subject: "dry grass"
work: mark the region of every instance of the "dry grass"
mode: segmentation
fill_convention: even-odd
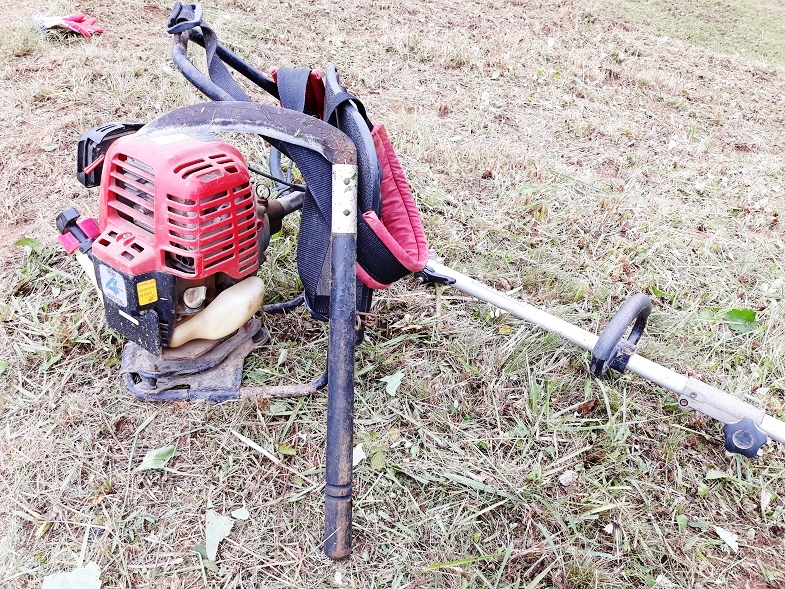
[[[621,19],[629,25],[641,27],[726,54],[740,56],[746,59],[785,65],[785,7],[779,2],[768,0],[717,0],[673,3],[660,0],[623,0],[617,1],[597,0],[596,5],[605,15]]]
[[[107,34],[88,41],[32,32],[26,2],[6,2],[0,32],[1,253],[0,360],[9,363],[0,377],[0,587],[39,587],[45,575],[96,561],[106,587],[555,587],[783,587],[785,453],[776,443],[754,462],[725,455],[717,423],[675,411],[672,399],[654,386],[630,376],[600,381],[588,377],[588,356],[450,289],[427,290],[406,279],[375,298],[382,325],[370,332],[358,355],[356,437],[370,457],[356,468],[355,553],[349,561],[332,564],[321,553],[325,398],[219,405],[140,405],[122,390],[116,371],[121,342],[107,327],[79,268],[56,247],[52,217],[68,205],[95,214],[97,197],[73,179],[75,140],[90,125],[115,120],[143,120],[199,98],[172,70],[164,28],[169,2],[96,0],[79,6],[105,24]],[[756,392],[778,416],[785,396],[783,182],[784,70],[664,39],[653,16],[652,31],[627,26],[591,4],[579,2],[399,2],[290,3],[234,1],[209,2],[205,15],[225,42],[259,66],[321,66],[332,60],[375,118],[386,122],[419,200],[432,246],[458,269],[595,331],[601,329],[625,296],[642,290],[656,299],[642,353],[653,359],[738,394]],[[323,366],[324,328],[297,314],[268,320],[274,340],[247,363],[247,380],[306,379]],[[193,548],[204,541],[204,515],[210,505],[223,514],[245,504],[251,513],[220,547],[217,572],[205,569]],[[297,290],[292,254],[296,225],[289,223],[262,271],[271,296],[284,298]],[[172,472],[133,472],[146,450],[175,444]],[[724,321],[724,310],[758,309],[759,330],[737,335]],[[285,443],[295,449],[284,470],[229,433],[233,430],[273,452]],[[24,235],[47,244],[40,255],[10,245]],[[393,397],[379,379],[400,370],[404,380]],[[738,534],[739,553],[728,550],[714,527]],[[40,7],[51,14],[70,11],[62,2]]]

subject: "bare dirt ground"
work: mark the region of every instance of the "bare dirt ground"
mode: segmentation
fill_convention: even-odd
[[[74,145],[83,130],[105,121],[142,121],[202,98],[172,69],[165,26],[169,2],[8,2],[0,13],[0,341],[0,588],[40,587],[44,576],[96,562],[104,587],[450,587],[706,587],[785,587],[785,451],[775,442],[753,461],[726,454],[717,422],[678,411],[671,395],[633,375],[597,380],[588,375],[588,355],[448,288],[428,289],[407,278],[375,298],[380,321],[358,352],[356,440],[368,455],[355,472],[355,554],[335,564],[321,554],[325,398],[218,405],[141,405],[123,390],[116,372],[122,341],[106,327],[97,301],[78,265],[57,246],[52,219],[68,205],[95,215],[98,196],[74,180]],[[273,65],[321,68],[331,61],[374,119],[385,122],[414,189],[432,246],[455,268],[593,331],[600,331],[626,296],[645,291],[656,307],[640,351],[644,356],[738,395],[756,394],[778,418],[785,408],[784,232],[785,71],[774,62],[725,55],[657,33],[656,22],[630,25],[592,2],[282,2],[237,0],[208,2],[204,16],[227,45],[264,71]],[[300,313],[268,319],[273,342],[247,362],[247,382],[305,380],[324,366],[325,329]],[[274,242],[262,274],[272,298],[298,291],[292,253],[297,227],[293,221]],[[99,17],[107,32],[90,40],[36,33],[29,18],[34,8],[51,15],[80,11]],[[203,561],[194,548],[205,541],[206,510],[227,514],[244,506],[249,513],[222,543],[215,563]],[[166,471],[134,471],[148,450],[171,445],[177,450]],[[733,308],[756,311],[756,323],[740,327],[726,315]],[[288,470],[240,440],[233,431],[276,454]],[[12,245],[23,236],[45,244],[40,252]],[[403,380],[393,395],[380,379],[400,372]],[[248,158],[261,161],[261,146],[250,146]]]

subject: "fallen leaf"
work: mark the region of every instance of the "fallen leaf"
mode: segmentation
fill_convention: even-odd
[[[383,377],[378,380],[386,383],[386,392],[391,396],[395,396],[396,393],[402,381],[404,375],[402,371],[398,369],[394,374]]]
[[[206,546],[203,544],[196,544],[193,549],[201,558],[202,566],[206,569],[217,574],[220,570],[217,564],[213,561],[208,559],[206,550]]]
[[[599,405],[599,401],[596,399],[591,399],[579,405],[576,410],[576,416],[583,417],[590,413]]]
[[[602,530],[610,536],[614,536],[618,534],[621,530],[621,526],[615,522],[609,522],[607,526],[605,526]]]
[[[359,444],[353,448],[353,466],[357,466],[361,462],[367,457],[363,449],[363,444]]]
[[[284,456],[295,456],[297,453],[295,449],[291,445],[287,443],[280,443],[277,447],[278,453]]]
[[[773,493],[766,489],[761,489],[760,496],[760,503],[762,514],[766,512],[770,504],[773,497]]]
[[[738,537],[737,535],[724,529],[720,527],[715,526],[715,530],[718,535],[734,552],[738,552],[739,546],[737,541]]]
[[[16,246],[25,247],[30,247],[36,254],[40,254],[44,247],[43,243],[36,239],[28,237],[25,237],[20,239],[13,244]]]
[[[221,515],[211,509],[207,511],[206,518],[205,546],[207,556],[209,560],[215,561],[219,544],[230,534],[234,523],[233,519],[227,516]]]
[[[664,575],[660,574],[656,577],[654,587],[657,589],[675,589],[677,586]]]
[[[569,487],[577,483],[579,478],[579,473],[573,470],[565,470],[559,477],[559,483],[564,487]]]
[[[738,333],[747,333],[756,330],[758,325],[756,319],[756,311],[749,309],[732,309],[723,314],[728,323],[729,328]]]
[[[688,517],[684,514],[679,514],[676,516],[676,520],[679,532],[682,533],[686,530],[688,522]]]
[[[290,405],[287,401],[283,400],[279,400],[270,404],[269,409],[269,414],[272,416],[280,415],[284,415],[288,414],[291,410]]]
[[[715,480],[722,479],[731,478],[729,475],[722,471],[715,469],[711,469],[706,473],[705,478],[707,480]]]
[[[41,524],[36,531],[35,536],[36,539],[39,540],[49,532],[53,526],[53,522],[47,521]]]
[[[97,564],[90,562],[83,568],[78,568],[72,571],[63,573],[59,573],[45,577],[43,582],[42,589],[100,589],[101,585],[100,576],[100,569]]]
[[[689,527],[703,531],[706,531],[708,528],[708,524],[704,518],[698,518],[697,520],[687,523]]]
[[[382,470],[386,465],[386,459],[384,453],[381,451],[377,451],[372,455],[371,460],[371,468],[376,471]]]
[[[285,363],[288,357],[288,348],[284,348],[280,351],[279,356],[277,362],[276,367],[280,367],[281,365]]]
[[[231,516],[235,519],[240,520],[247,520],[250,516],[250,512],[244,507],[235,510],[231,512]]]
[[[135,470],[136,472],[155,469],[159,470],[164,468],[171,458],[173,457],[175,448],[172,444],[158,449],[149,450],[144,457],[141,463]]]

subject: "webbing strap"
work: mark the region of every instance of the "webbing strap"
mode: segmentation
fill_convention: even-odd
[[[285,108],[301,112],[305,112],[306,91],[310,75],[310,70],[306,69],[299,69],[281,68],[277,70],[276,79],[281,105]]]
[[[364,120],[370,131],[374,127],[368,117],[364,106],[358,98],[345,90],[343,91],[326,97],[324,113],[324,120],[335,125],[334,115],[337,107],[351,100]]]
[[[236,81],[220,58],[216,56],[218,41],[216,32],[201,20],[201,6],[197,4],[184,4],[177,2],[168,23],[168,32],[171,34],[184,32],[197,27],[201,28],[204,44],[209,77],[216,84],[236,100],[250,102],[251,100]]]
[[[320,320],[328,320],[331,291],[331,241],[318,238],[329,234],[331,226],[331,184],[326,185],[329,190],[322,189],[313,181],[307,181],[308,188],[302,211],[297,253],[298,269],[305,287],[306,307],[313,316]],[[275,71],[274,78],[276,82],[282,107],[300,112],[306,112],[306,94],[312,71],[305,69],[279,68]],[[312,171],[301,168],[302,174]],[[318,261],[323,254],[322,262]],[[317,240],[322,242],[317,246]]]
[[[221,59],[216,56],[217,43],[217,36],[213,30],[208,26],[203,23],[200,26],[204,38],[207,63],[209,76],[212,81],[222,88],[236,100],[241,101],[251,101],[250,97],[246,94],[233,77],[228,70]]]

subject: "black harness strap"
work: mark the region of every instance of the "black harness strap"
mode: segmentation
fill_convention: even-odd
[[[209,77],[216,84],[236,100],[250,102],[250,98],[243,90],[233,77],[221,59],[215,55],[219,46],[217,36],[213,29],[204,23],[201,18],[202,12],[201,6],[197,4],[184,4],[177,2],[167,25],[167,31],[171,34],[189,31],[197,27],[201,28],[205,51]]]
[[[343,91],[333,94],[328,93],[325,101],[324,116],[324,120],[334,125],[336,124],[334,118],[337,107],[349,101],[351,101],[364,120],[370,131],[374,127],[367,114],[364,106],[358,98],[344,89]]]
[[[204,24],[200,24],[205,43],[205,49],[209,75],[212,80],[238,101],[251,101],[250,97],[246,94],[233,77],[228,70],[221,59],[216,57],[217,41],[217,37],[214,31],[209,27]]]
[[[306,91],[310,76],[310,70],[306,69],[299,69],[281,68],[277,70],[276,78],[280,101],[283,107],[289,109],[299,112],[305,112],[306,96]]]

